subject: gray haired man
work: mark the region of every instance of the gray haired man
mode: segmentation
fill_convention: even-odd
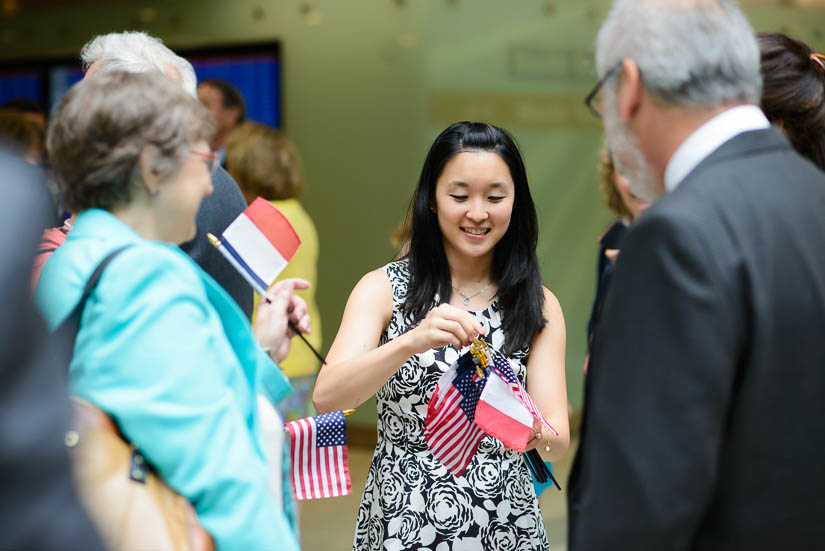
[[[243,278],[206,239],[206,232],[219,236],[232,220],[245,209],[247,205],[237,184],[223,168],[218,167],[212,172],[213,193],[203,200],[196,217],[197,233],[194,239],[179,246],[188,254],[232,296],[247,316],[251,317],[253,306],[253,292]],[[195,71],[190,63],[170,50],[158,39],[142,32],[122,32],[97,36],[82,48],[81,57],[87,77],[97,72],[122,71],[136,73],[153,72],[157,71],[180,83],[193,98],[197,99]]]
[[[825,179],[825,175],[794,152],[778,128],[771,128],[760,110],[759,51],[751,27],[734,2],[722,0],[617,0],[598,34],[596,60],[600,82],[588,98],[591,109],[604,119],[607,141],[616,162],[636,195],[658,201],[636,222],[624,242],[594,345],[587,379],[581,444],[569,481],[569,549],[825,549]]]

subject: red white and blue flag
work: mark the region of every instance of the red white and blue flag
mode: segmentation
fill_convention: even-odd
[[[557,431],[547,422],[517,377],[509,362],[497,354],[492,357],[492,366],[488,371],[488,381],[480,397],[474,421],[488,434],[500,440],[509,448],[523,452],[531,436],[534,417],[539,419],[544,427],[553,434],[558,435]]]
[[[428,409],[424,427],[425,441],[435,457],[455,476],[461,476],[466,469],[485,434],[475,421],[476,407],[487,377],[478,378],[471,356],[467,353],[459,358],[441,377],[428,404]]]
[[[294,255],[300,244],[300,239],[287,218],[273,205],[259,197],[252,202],[223,232],[221,242],[223,254],[259,293],[265,294],[266,289],[272,285]]]
[[[533,427],[533,415],[516,396],[510,384],[493,370],[489,370],[486,378],[489,379],[482,393],[476,410],[475,421],[486,433],[498,439],[507,447],[524,453],[527,443],[530,439]]]
[[[285,427],[290,436],[292,468],[292,482],[294,495],[297,500],[324,498],[348,495],[352,492],[347,457],[346,424],[342,410],[286,423]]]

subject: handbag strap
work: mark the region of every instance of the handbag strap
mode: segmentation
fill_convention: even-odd
[[[113,259],[132,245],[125,245],[112,251],[103,258],[93,271],[87,282],[79,301],[66,319],[61,323],[56,332],[65,335],[70,336],[72,343],[75,339],[79,330],[80,322],[86,303],[96,287],[101,277],[104,270]]]
[[[129,477],[136,482],[145,483],[148,476],[148,465],[140,452],[125,439],[114,421],[102,410],[88,402],[73,398],[75,421],[79,425],[92,426],[114,434],[132,448],[129,469]],[[125,245],[112,251],[103,258],[90,275],[80,299],[70,314],[61,324],[57,331],[64,335],[67,341],[75,341],[79,330],[82,314],[88,299],[94,291],[105,269],[116,256],[132,245]],[[67,433],[67,445],[76,445],[79,431],[72,431],[73,436],[71,444]]]

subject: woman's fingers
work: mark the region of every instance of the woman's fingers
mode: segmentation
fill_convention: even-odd
[[[483,326],[472,314],[448,304],[443,304],[432,311],[439,317],[456,322],[460,325],[464,333],[468,337],[467,341],[475,338],[479,335],[485,333]]]
[[[310,288],[310,283],[304,279],[296,278],[289,278],[277,282],[269,288],[266,294],[267,298],[272,299],[274,295],[283,292],[287,292],[290,294],[296,290],[304,290]]]
[[[438,321],[441,330],[455,336],[462,345],[469,343],[471,339],[469,335],[472,332],[467,332],[459,321],[447,319],[443,319]]]
[[[308,314],[308,307],[305,301],[300,297],[296,295],[291,295],[289,304],[287,309],[290,322],[297,325],[300,321],[303,318]]]

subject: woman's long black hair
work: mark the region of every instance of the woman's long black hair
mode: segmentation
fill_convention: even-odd
[[[502,326],[506,339],[503,352],[510,354],[530,344],[531,340],[546,324],[543,314],[544,297],[537,256],[538,224],[536,210],[529,190],[525,168],[519,151],[511,136],[503,129],[485,123],[459,122],[451,125],[436,138],[427,155],[407,217],[409,232],[409,251],[407,255],[411,279],[403,307],[405,312],[412,315],[416,323],[420,322],[431,308],[433,299],[437,293],[442,304],[450,301],[452,292],[451,277],[443,245],[443,236],[434,212],[436,184],[447,162],[459,153],[467,151],[488,151],[499,155],[507,165],[514,183],[514,201],[510,224],[506,233],[495,247],[492,268],[492,278],[498,286],[498,304],[503,313]]]

